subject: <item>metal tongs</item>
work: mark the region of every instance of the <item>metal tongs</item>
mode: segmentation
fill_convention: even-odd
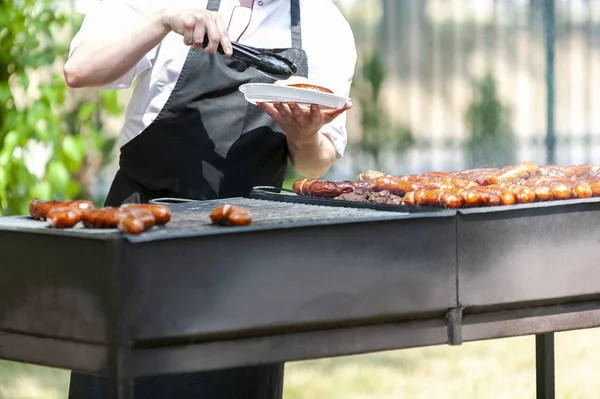
[[[261,52],[254,48],[234,42],[232,44],[233,52],[231,56],[234,58],[247,63],[253,66],[260,72],[267,76],[277,80],[285,80],[294,75],[297,71],[297,67],[294,62],[289,59],[278,54],[267,52]],[[225,54],[221,44],[216,51],[221,54]],[[203,42],[203,47],[207,46],[209,41],[207,36]]]

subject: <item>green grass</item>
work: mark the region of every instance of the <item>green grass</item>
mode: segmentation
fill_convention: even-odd
[[[290,363],[286,367],[285,388],[285,399],[405,399],[533,399],[535,395],[535,361],[533,336],[472,343],[457,347],[441,346],[321,360]],[[556,335],[557,399],[586,399],[599,397],[600,383],[600,330],[583,330]],[[68,387],[68,372],[41,367],[25,365],[3,361],[0,365],[0,399],[65,399]]]

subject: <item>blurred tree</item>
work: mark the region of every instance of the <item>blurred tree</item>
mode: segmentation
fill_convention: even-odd
[[[397,126],[393,124],[381,104],[380,97],[383,84],[386,79],[386,70],[382,57],[377,51],[366,58],[360,67],[354,81],[354,99],[358,103],[360,110],[362,130],[362,140],[357,144],[359,148],[369,154],[374,160],[375,168],[379,168],[380,151],[385,148],[392,148],[400,155],[407,151],[415,142],[410,129],[403,126]]]
[[[56,39],[65,29],[71,32],[81,21],[58,10],[54,2],[50,0],[20,0],[16,1],[0,1],[0,103],[4,105],[0,109],[0,215],[28,213],[28,200],[35,197],[42,199],[71,199],[87,197],[86,188],[81,182],[81,171],[89,155],[101,151],[105,160],[115,144],[100,133],[102,127],[97,116],[100,109],[112,114],[121,112],[115,92],[98,92],[98,100],[75,103],[67,106],[66,100],[68,89],[59,70],[68,50],[66,45],[61,45]],[[33,148],[49,149],[50,156],[48,160],[32,159]],[[35,163],[44,162],[41,176],[34,173]],[[35,75],[35,84],[29,79]]]
[[[497,92],[495,78],[489,73],[479,81],[473,81],[474,99],[466,113],[466,122],[471,134],[466,145],[471,155],[471,167],[482,167],[486,166],[497,167],[515,163],[516,140],[510,125],[510,110],[501,103]]]

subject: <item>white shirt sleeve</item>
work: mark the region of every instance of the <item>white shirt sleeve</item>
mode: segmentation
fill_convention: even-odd
[[[133,23],[141,19],[143,15],[139,7],[135,6],[134,2],[122,0],[104,0],[98,2],[89,11],[86,15],[80,29],[71,41],[69,55],[70,57],[82,40],[89,35],[97,35],[106,32],[110,32]],[[104,89],[116,90],[130,88],[136,77],[143,72],[151,68],[157,51],[157,46],[143,57],[134,67],[118,79],[102,87]]]
[[[313,42],[311,47],[319,50],[309,60],[309,77],[310,81],[331,89],[336,95],[349,96],[357,59],[357,53],[353,33],[348,23],[336,9],[332,18],[331,13],[326,13],[328,22],[316,25],[315,21],[311,21],[311,26],[303,25],[303,29],[310,29],[315,26],[327,26],[326,30],[321,31],[321,35],[310,35],[311,39],[316,37],[320,39],[318,46]],[[344,113],[321,129],[322,133],[331,140],[335,147],[338,160],[343,157],[347,144],[347,131],[346,127],[347,115]]]

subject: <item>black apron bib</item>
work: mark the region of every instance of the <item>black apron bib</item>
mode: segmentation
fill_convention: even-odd
[[[273,119],[254,105],[248,103],[238,89],[244,83],[271,83],[275,81],[240,61],[220,55],[206,55],[203,49],[191,49],[172,94],[155,120],[144,131],[121,148],[120,167],[107,197],[107,205],[119,205],[133,193],[139,193],[141,201],[145,202],[158,197],[172,197],[202,200],[246,196],[253,186],[264,185],[279,187],[283,184],[288,158],[288,149],[285,135]],[[298,67],[297,75],[307,77],[308,65],[306,53],[302,50],[300,21],[299,0],[292,0],[291,5],[292,49],[269,49],[293,60]],[[219,10],[220,0],[210,0],[207,8],[212,11]]]
[[[285,135],[271,117],[246,101],[238,86],[247,83],[273,83],[274,81],[246,64],[223,55],[206,55],[203,50],[190,50],[172,94],[155,120],[139,135],[121,148],[120,165],[106,200],[105,206],[118,206],[132,197],[137,197],[137,202],[146,202],[157,197],[174,197],[204,200],[246,195],[256,185],[281,186],[285,177],[288,153]],[[135,399],[280,399],[283,393],[283,363],[208,372],[136,378],[135,383]],[[292,48],[273,50],[293,60],[298,67],[297,75],[308,77],[308,65],[306,53],[302,50],[299,0],[291,0],[291,20]],[[72,373],[68,399],[107,399],[107,381],[105,377]],[[207,10],[218,11],[221,0],[209,0]]]

